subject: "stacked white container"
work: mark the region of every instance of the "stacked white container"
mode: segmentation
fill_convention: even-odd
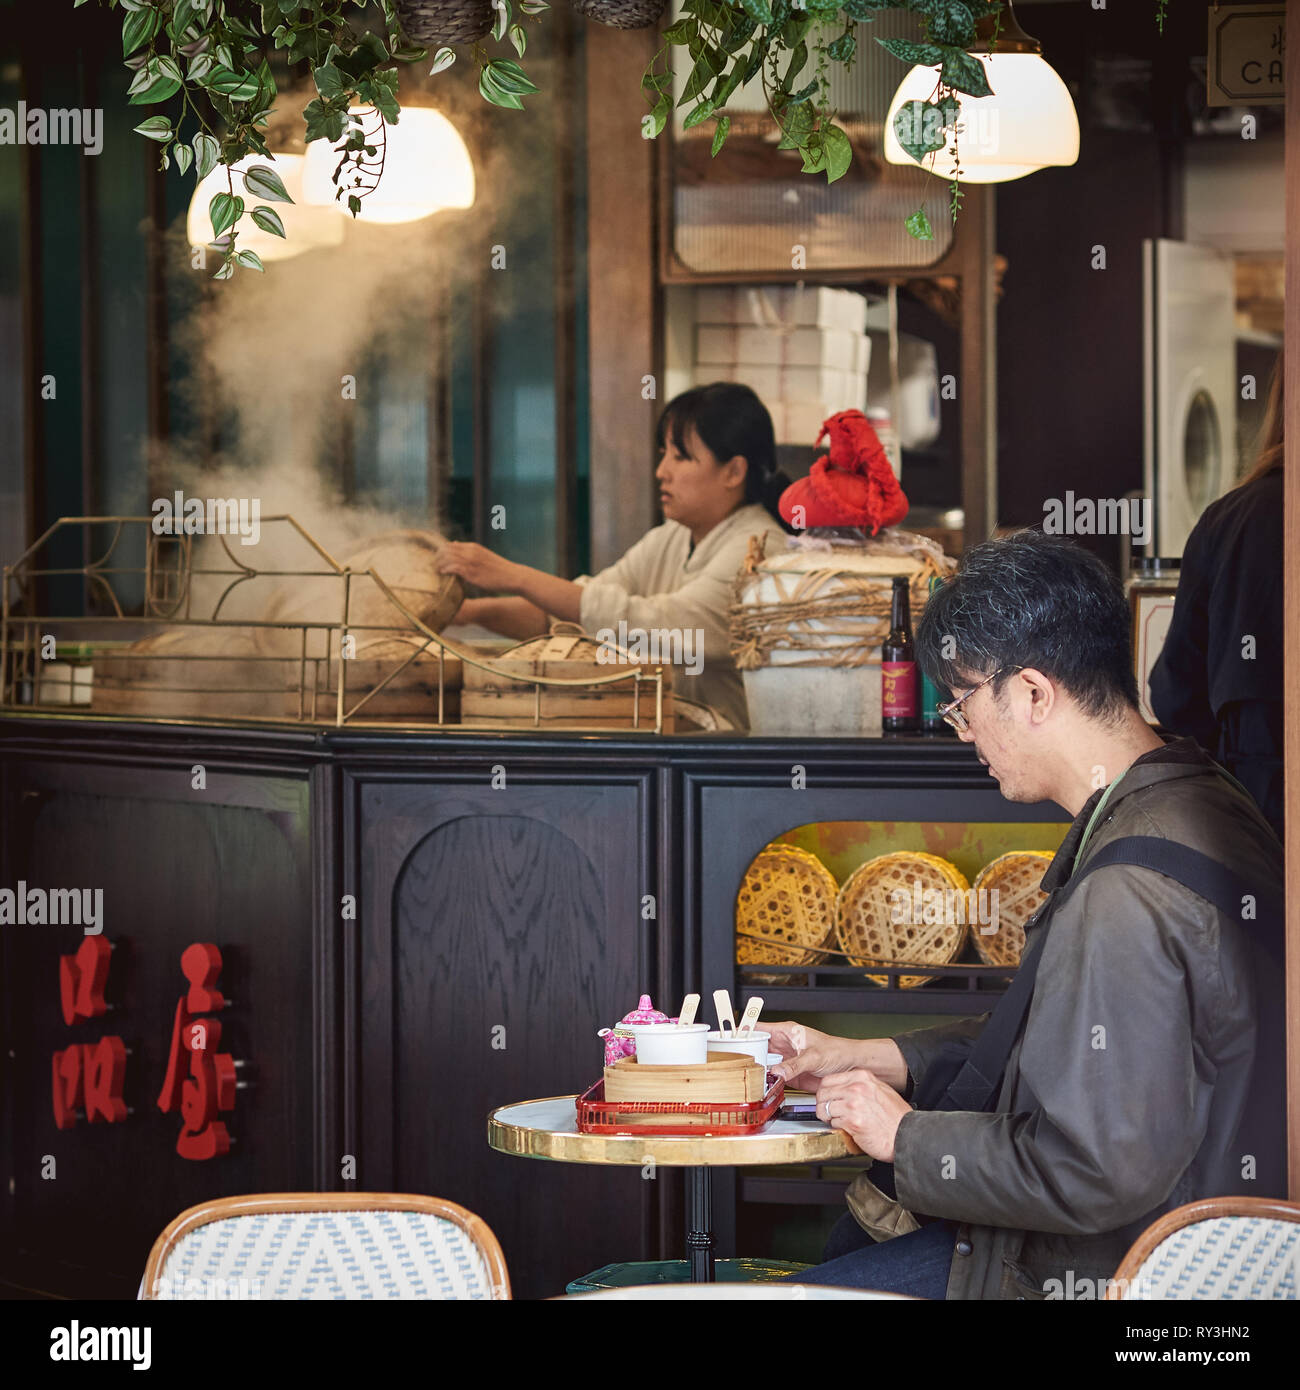
[[[696,291],[694,380],[697,385],[719,380],[735,380],[751,387],[771,412],[778,442],[812,446],[825,418],[841,410],[866,409],[871,340],[866,334],[867,300],[862,294],[823,286],[703,287]]]

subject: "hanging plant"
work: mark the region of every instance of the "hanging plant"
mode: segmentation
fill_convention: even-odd
[[[229,169],[228,188],[211,201],[214,244],[224,253],[215,276],[228,279],[238,267],[262,270],[257,254],[237,247],[244,217],[271,235],[285,235],[272,203],[292,200],[272,166],[233,167],[250,156],[271,156],[262,134],[278,91],[268,56],[280,51],[291,68],[308,66],[318,94],[305,110],[307,142],[327,138],[341,156],[334,176],[338,196],[355,216],[382,176],[386,126],[399,120],[397,61],[422,61],[436,44],[431,73],[446,71],[466,47],[478,69],[478,91],[491,105],[522,110],[524,98],[538,91],[520,64],[529,41],[523,23],[550,9],[543,0],[314,0],[98,0],[123,14],[123,59],[134,72],[128,95],[132,105],[157,106],[181,98],[180,114],[148,116],[135,130],[159,144],[161,162],[204,179],[219,163]],[[984,64],[971,50],[980,27],[996,36],[1005,7],[1000,0],[685,0],[683,16],[663,33],[664,43],[643,74],[647,136],[659,136],[673,110],[673,47],[685,47],[692,64],[679,106],[688,105],[686,129],[713,119],[712,155],[723,150],[731,125],[724,106],[735,91],[758,81],[781,136],[777,147],[800,152],[803,171],[837,180],[849,169],[853,150],[830,102],[830,64],[851,68],[857,53],[856,27],[886,10],[906,9],[918,15],[918,39],[877,39],[901,63],[937,68],[936,88],[928,99],[906,103],[893,123],[902,148],[932,171],[939,151],[951,153],[950,212],[955,221],[962,199],[958,144],[962,98],[990,95]],[[571,0],[580,12],[617,27],[645,27],[656,22],[665,0]],[[921,207],[905,221],[909,233],[924,240],[934,234]],[[1167,0],[1157,0],[1156,21],[1163,30]],[[378,10],[382,23],[365,22],[364,10]]]
[[[856,24],[873,21],[880,12],[897,8],[917,12],[920,22],[919,42],[890,38],[876,41],[907,65],[937,66],[941,72],[931,98],[906,104],[898,113],[894,128],[904,149],[920,162],[951,146],[955,155],[961,92],[977,98],[991,93],[982,62],[969,52],[979,21],[997,17],[1004,8],[999,0],[804,0],[798,7],[789,0],[685,0],[683,17],[664,33],[665,44],[646,70],[642,84],[650,106],[651,134],[660,135],[672,111],[672,46],[685,46],[693,63],[679,106],[692,104],[682,123],[686,130],[712,118],[716,123],[711,152],[716,156],[726,142],[731,122],[723,108],[733,92],[758,79],[781,137],[777,148],[798,150],[804,173],[824,173],[829,183],[845,175],[853,158],[849,136],[838,124],[830,99],[829,63],[851,69],[857,50]],[[933,236],[925,210],[918,209],[905,224],[913,237]],[[962,193],[955,173],[950,203],[955,220]]]
[[[382,175],[386,126],[400,120],[397,61],[423,61],[429,52],[404,34],[398,7],[411,11],[409,0],[263,0],[99,0],[122,13],[123,57],[134,74],[128,89],[129,104],[144,107],[172,104],[172,114],[151,114],[134,129],[160,146],[160,164],[203,179],[221,164],[229,171],[227,189],[210,200],[213,245],[223,254],[213,277],[228,280],[238,268],[264,270],[257,253],[239,248],[238,238],[246,217],[263,232],[284,237],[284,223],[271,204],[293,201],[272,164],[255,163],[237,172],[234,165],[259,155],[272,158],[263,134],[278,92],[269,57],[281,52],[291,68],[308,66],[318,94],[304,110],[307,142],[327,138],[341,156],[334,174],[337,198],[356,216]],[[494,57],[475,39],[482,95],[497,105],[520,106],[519,96],[537,90],[514,60]],[[488,0],[491,32],[522,56],[526,42],[522,26],[511,22],[511,0]],[[532,16],[548,8],[543,0],[522,0],[520,11]],[[355,23],[366,9],[377,9],[381,23]],[[434,70],[450,65],[456,54],[444,47]],[[89,0],[72,0],[75,9]]]

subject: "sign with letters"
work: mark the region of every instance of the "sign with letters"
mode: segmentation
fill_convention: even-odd
[[[1233,5],[1223,4],[1210,6],[1207,56],[1207,103],[1211,106],[1281,104],[1284,98],[1285,44],[1285,3]]]

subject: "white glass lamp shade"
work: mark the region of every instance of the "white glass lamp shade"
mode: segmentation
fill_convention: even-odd
[[[980,54],[993,95],[977,98],[957,92],[961,107],[957,145],[963,183],[994,183],[1012,180],[1049,166],[1072,165],[1078,160],[1080,135],[1076,111],[1068,89],[1053,68],[1037,53],[1008,53]],[[905,76],[893,99],[885,123],[885,157],[891,163],[916,167],[916,161],[901,147],[894,129],[895,114],[907,101],[931,99],[938,81],[940,68],[916,66]],[[919,166],[946,180],[953,175],[953,159],[946,148]]]
[[[393,224],[417,220],[446,209],[467,209],[475,202],[475,173],[467,147],[452,123],[438,111],[419,107],[403,107],[398,123],[386,125],[382,172],[377,187],[362,197],[358,221]],[[332,176],[342,156],[323,138],[309,144],[303,186],[308,204],[334,208],[349,217],[346,192],[340,199]],[[372,128],[374,113],[364,108],[353,108],[365,120],[367,129]]]
[[[302,186],[305,156],[285,153],[270,159],[261,155],[250,155],[234,165],[233,185],[235,194],[244,199],[246,214],[238,225],[237,249],[253,251],[265,262],[287,259],[320,246],[341,244],[344,232],[337,219],[305,203]],[[231,176],[225,165],[218,165],[199,183],[188,209],[186,227],[187,238],[193,247],[214,241],[209,210],[212,197],[231,188]],[[279,175],[293,203],[272,202],[255,197],[244,188],[241,173],[258,164],[271,168]],[[272,208],[281,218],[287,235],[282,239],[255,226],[249,213],[259,203]]]

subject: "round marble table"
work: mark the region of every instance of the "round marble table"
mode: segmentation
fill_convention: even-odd
[[[687,1186],[688,1233],[687,1243],[694,1283],[712,1282],[714,1257],[710,1167],[721,1165],[739,1166],[826,1162],[860,1152],[844,1132],[819,1121],[773,1119],[756,1133],[737,1135],[664,1136],[631,1132],[613,1135],[580,1133],[576,1124],[575,1095],[534,1100],[500,1107],[488,1115],[488,1141],[491,1147],[504,1153],[563,1162],[639,1166],[649,1163],[690,1168]]]

